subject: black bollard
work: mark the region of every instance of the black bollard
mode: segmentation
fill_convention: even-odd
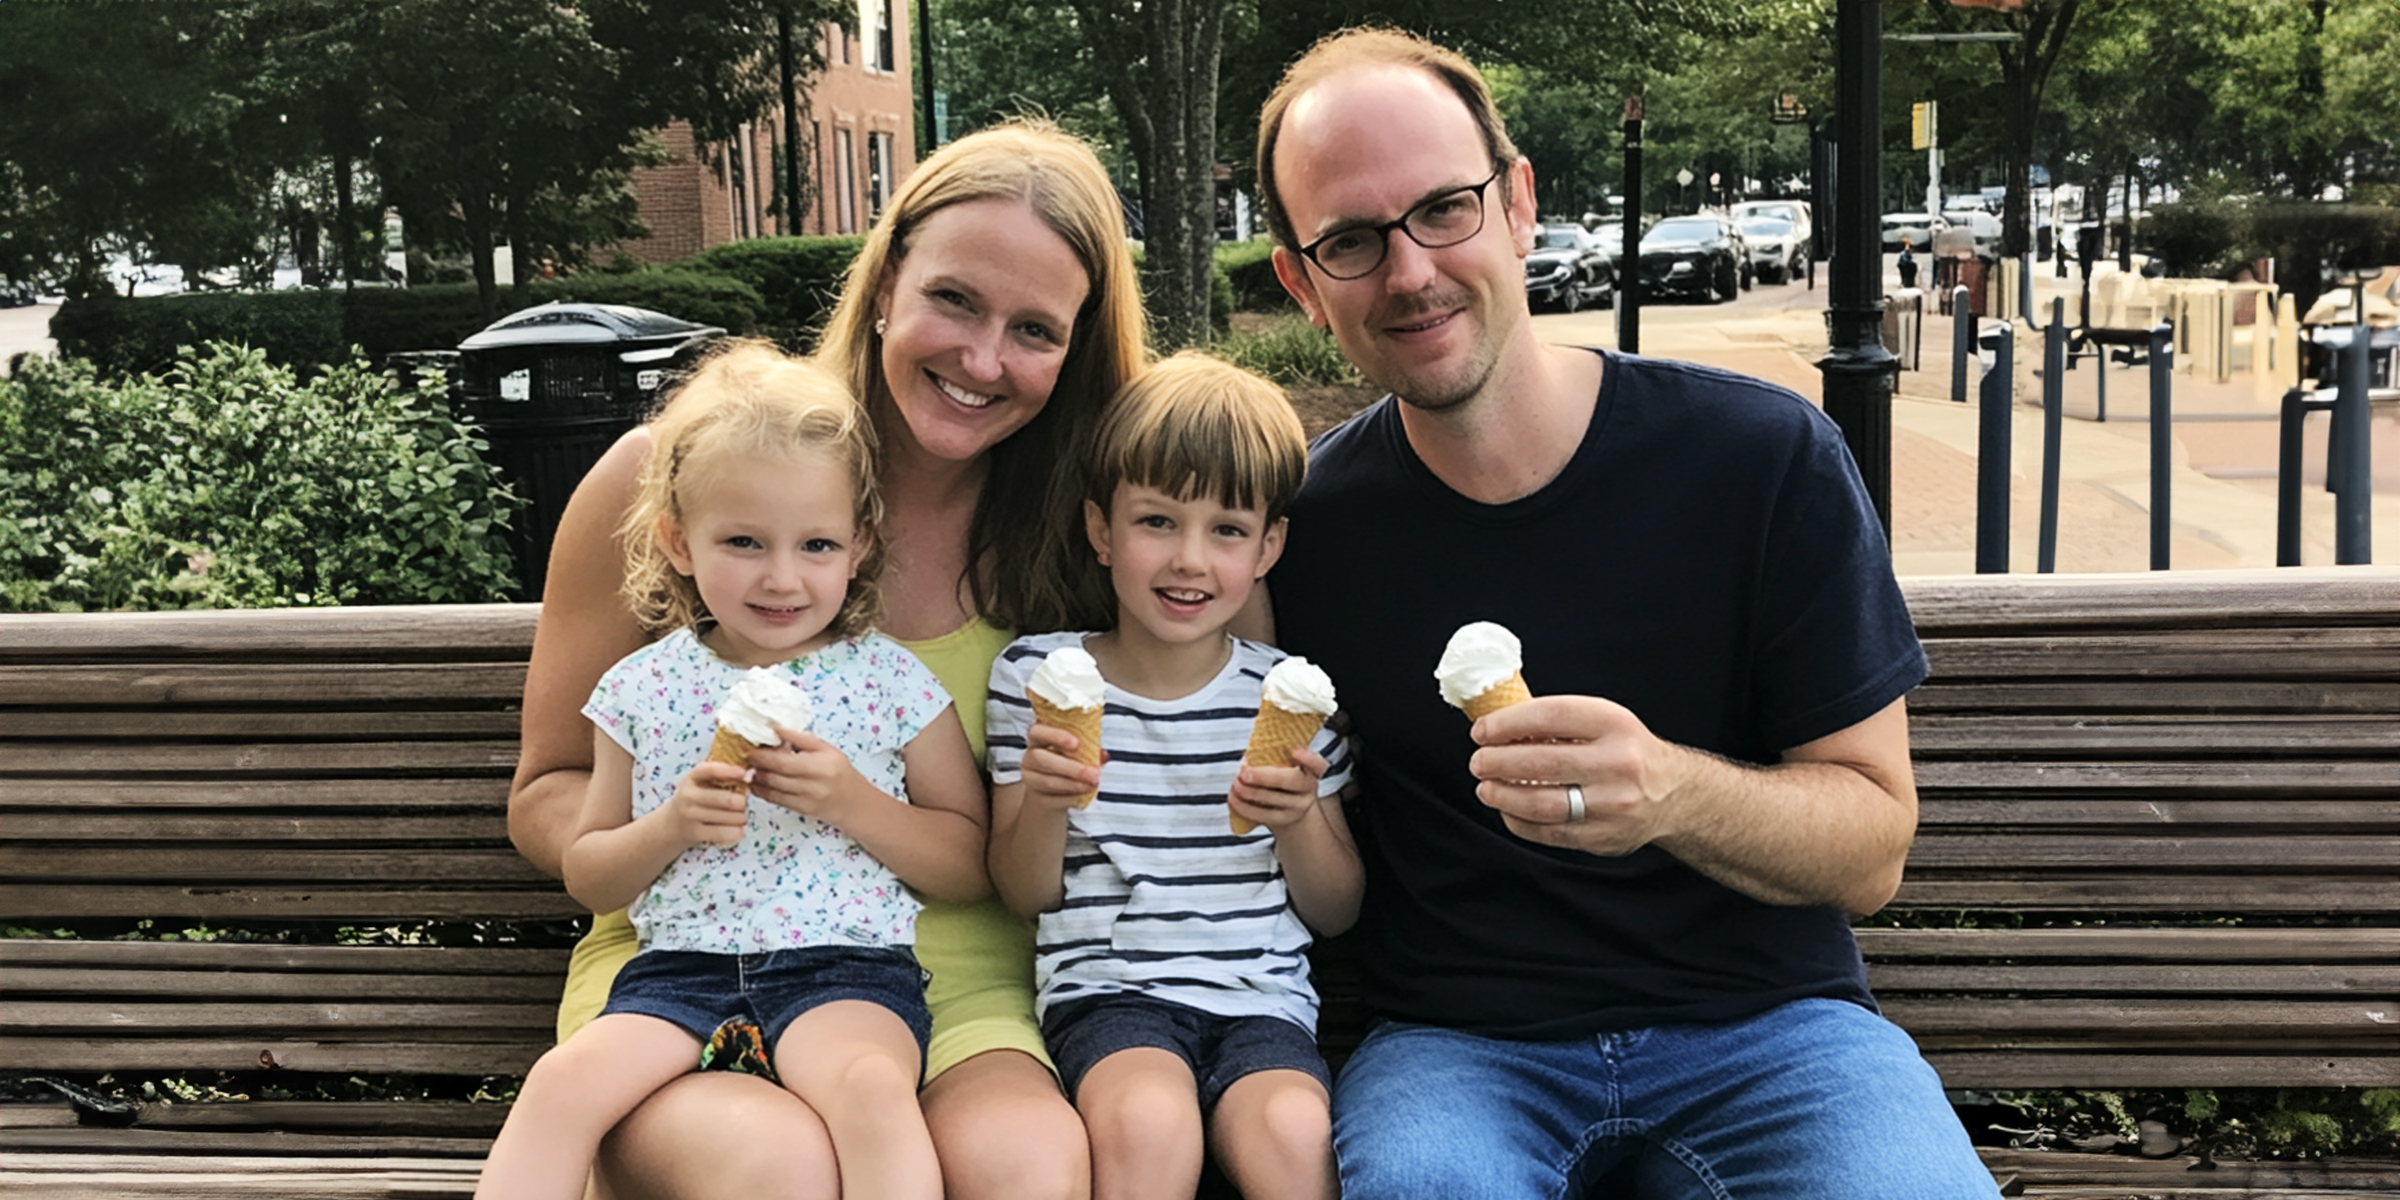
[[[2009,491],[2011,460],[2011,419],[2013,368],[2013,327],[2002,321],[1980,335],[1980,340],[1994,348],[1994,362],[1981,379],[1977,478],[1976,573],[2008,573]]]

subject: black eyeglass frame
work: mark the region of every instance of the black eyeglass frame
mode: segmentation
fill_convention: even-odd
[[[1482,182],[1453,189],[1429,197],[1413,206],[1396,219],[1374,226],[1352,226],[1337,229],[1300,248],[1297,252],[1332,280],[1347,282],[1366,277],[1382,266],[1388,257],[1391,233],[1401,231],[1425,250],[1441,249],[1460,244],[1480,234],[1488,220],[1488,202],[1482,194],[1506,172],[1506,165],[1500,165]],[[1410,227],[1410,222],[1430,207],[1462,195],[1474,195],[1479,215],[1475,228],[1457,239],[1429,245]],[[1353,274],[1337,274],[1318,258],[1318,249],[1333,238],[1370,232],[1378,238],[1378,252],[1372,264]]]

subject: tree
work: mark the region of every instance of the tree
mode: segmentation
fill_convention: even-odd
[[[2029,178],[2045,93],[2087,0],[2025,0],[2016,7],[1966,16],[1946,0],[1926,0],[1925,10],[1933,26],[1944,32],[1991,31],[1993,26],[2016,35],[2014,39],[1993,43],[2001,78],[2000,102],[2006,133],[2006,200],[2003,215],[2002,255],[2020,257],[2031,248],[2032,217]],[[2109,0],[2088,0],[2095,9]]]

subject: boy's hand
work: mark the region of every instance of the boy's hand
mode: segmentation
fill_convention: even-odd
[[[1076,807],[1095,793],[1099,785],[1100,766],[1083,764],[1076,756],[1080,738],[1067,730],[1036,723],[1027,733],[1028,748],[1021,761],[1022,778],[1028,802],[1045,810],[1061,811]]]
[[[761,747],[753,752],[754,777],[751,785],[753,793],[772,803],[840,826],[835,812],[853,780],[864,781],[840,749],[811,733],[777,727],[776,731],[784,743],[773,747]]]
[[[738,844],[745,830],[748,798],[745,791],[726,789],[741,784],[750,773],[741,767],[721,762],[702,762],[679,782],[676,791],[656,815],[665,821],[675,840],[686,847],[702,845],[729,847]]]
[[[1273,767],[1249,765],[1242,767],[1228,796],[1233,813],[1262,826],[1279,831],[1307,818],[1319,803],[1317,787],[1329,765],[1323,757],[1304,747],[1292,751],[1292,766]]]

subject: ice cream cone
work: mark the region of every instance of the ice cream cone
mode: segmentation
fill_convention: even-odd
[[[705,761],[727,763],[748,770],[748,754],[757,746],[742,734],[730,728],[719,726]],[[738,779],[730,782],[710,785],[729,792],[747,793],[748,783]]]
[[[1101,728],[1104,709],[1100,707],[1070,709],[1058,707],[1037,693],[1029,693],[1028,698],[1034,710],[1036,723],[1068,731],[1078,738],[1078,746],[1072,757],[1084,765],[1097,766],[1102,761]],[[1091,793],[1076,801],[1077,808],[1088,806],[1093,798]]]
[[[1520,672],[1513,674],[1469,699],[1461,707],[1472,720],[1533,698]]]
[[[1324,714],[1290,711],[1271,703],[1263,703],[1255,720],[1244,759],[1245,765],[1274,766],[1290,766],[1292,751],[1308,747],[1327,718]],[[1255,823],[1237,814],[1230,814],[1230,827],[1235,834],[1246,834],[1256,827]]]

